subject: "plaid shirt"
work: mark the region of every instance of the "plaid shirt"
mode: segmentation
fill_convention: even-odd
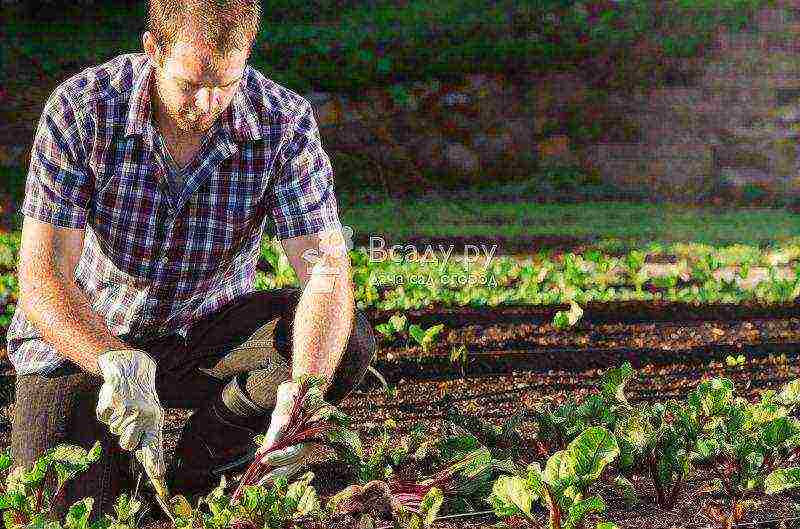
[[[268,79],[249,66],[231,103],[207,134],[199,152],[179,181],[173,179],[151,117],[150,90],[154,71],[145,54],[125,54],[85,70],[61,83],[47,100],[36,131],[21,213],[61,227],[85,228],[84,244],[74,278],[97,313],[102,314],[112,335],[147,338],[176,333],[185,340],[192,323],[252,289],[264,226],[282,240],[316,232],[329,227],[341,227],[338,215],[332,166],[323,146],[312,108],[308,100]],[[7,352],[18,374],[51,372],[64,360],[17,308],[7,333]]]

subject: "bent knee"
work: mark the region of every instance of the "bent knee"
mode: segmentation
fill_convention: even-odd
[[[351,334],[352,347],[368,356],[370,361],[379,346],[371,324],[365,314],[360,310],[356,310],[354,320],[353,331]],[[351,346],[348,343],[348,348]]]

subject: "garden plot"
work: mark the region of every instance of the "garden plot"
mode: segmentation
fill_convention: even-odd
[[[337,410],[315,409],[331,445],[291,481],[256,489],[239,487],[242,467],[198,507],[176,500],[174,513],[182,524],[211,527],[301,527],[396,528],[496,526],[607,529],[614,527],[720,527],[793,525],[800,486],[800,387],[797,360],[800,343],[798,245],[770,249],[673,247],[668,252],[651,247],[618,255],[595,249],[578,254],[541,255],[528,262],[496,259],[479,271],[494,276],[496,286],[442,284],[442,275],[459,273],[457,264],[439,271],[422,263],[370,263],[361,252],[351,253],[357,301],[375,327],[380,346],[374,365],[377,370]],[[262,253],[257,288],[291,287],[296,279],[282,256],[267,246]],[[168,409],[165,433],[168,465],[189,411]],[[7,445],[13,406],[13,372],[4,373],[4,417],[0,417],[0,443]],[[422,284],[375,281],[377,275],[396,278],[428,273],[436,280]],[[4,287],[11,307],[16,289],[11,280]],[[245,475],[255,483],[265,469],[250,469]],[[24,498],[5,510],[25,508]],[[167,527],[163,521],[152,523],[149,529]],[[91,454],[78,454],[82,466]],[[238,493],[245,503],[231,503]]]
[[[604,373],[599,370],[551,370],[545,373],[520,373],[445,381],[402,380],[397,383],[396,391],[388,393],[375,384],[369,384],[347,400],[343,410],[356,420],[355,426],[367,446],[380,446],[409,438],[415,427],[422,427],[430,439],[453,439],[470,432],[494,454],[503,457],[516,450],[516,461],[525,466],[545,459],[557,451],[555,447],[542,446],[537,436],[544,421],[535,412],[569,402],[584,404],[592,397],[603,393],[599,386]],[[591,485],[592,493],[602,498],[606,509],[601,518],[615,523],[620,527],[715,527],[714,514],[720,505],[724,508],[726,499],[714,487],[716,479],[712,468],[694,468],[679,490],[673,508],[658,506],[656,488],[646,472],[629,476],[636,499],[625,489],[620,489],[613,461]],[[763,390],[779,386],[800,376],[794,358],[770,357],[748,362],[747,366],[728,367],[719,362],[701,367],[678,364],[642,369],[626,385],[625,396],[636,407],[673,398],[686,401],[704,377],[725,377],[732,380],[740,395],[756,403]],[[532,506],[530,526],[521,517],[503,518],[491,513],[491,505],[472,505],[476,512],[464,513],[445,502],[432,526],[439,528],[461,528],[479,526],[546,527],[548,515],[543,506]],[[793,496],[761,494],[747,500],[747,508],[742,510],[741,524],[765,523],[766,527],[777,526],[776,520],[792,520],[795,516]],[[329,455],[310,465],[318,495],[330,496],[359,481],[358,470]],[[511,418],[520,416],[524,416],[515,425],[518,447],[499,439],[498,434]],[[422,461],[399,467],[396,471],[408,479],[421,476],[428,467]],[[586,527],[594,527],[601,514],[592,514],[586,521]],[[468,425],[465,430],[454,425]],[[153,524],[152,529],[165,525]]]
[[[414,496],[418,510],[424,497],[436,514],[430,527],[462,528],[476,526],[547,527],[549,517],[562,518],[563,527],[597,527],[600,521],[623,527],[725,527],[728,523],[777,525],[773,520],[791,520],[796,516],[793,492],[778,492],[794,486],[795,471],[778,472],[780,468],[795,469],[800,426],[795,420],[794,387],[785,385],[800,378],[794,344],[800,342],[800,322],[795,318],[708,320],[698,319],[649,323],[585,319],[569,329],[556,330],[545,313],[538,320],[509,308],[492,322],[481,326],[476,312],[411,311],[403,324],[398,313],[382,313],[376,325],[392,322],[393,335],[383,338],[376,366],[389,382],[387,388],[371,375],[339,408],[349,417],[365,451],[356,459],[331,450],[306,466],[313,476],[300,473],[295,489],[312,487],[323,507],[340,492],[375,481],[403,483],[388,491],[411,502],[408,490],[425,492],[426,479],[449,468],[455,457],[473,457],[472,466],[453,477],[454,483],[466,475],[482,486],[463,496],[460,492]],[[544,477],[548,461],[564,450],[591,442],[608,457],[576,477],[582,489],[580,501],[560,493],[559,510],[549,510],[535,479],[538,462]],[[654,432],[621,429],[620,424],[644,419],[633,414],[647,411],[650,425],[665,424],[664,409],[676,414],[692,410],[702,427],[685,439],[672,432],[671,442],[683,443],[671,453],[676,459],[657,487],[647,458],[656,456],[632,442]],[[341,504],[349,514],[325,521],[294,520],[298,527],[364,527],[393,527],[384,489],[379,486]],[[169,409],[166,431],[168,461],[188,412]],[[745,468],[726,451],[741,437],[752,444],[736,448],[748,451]],[[565,525],[571,509],[587,508],[583,525]],[[734,468],[744,472],[737,481],[720,481],[719,473]],[[730,431],[737,417],[750,417],[751,426]],[[606,366],[619,366],[629,358],[636,369],[610,370]],[[467,345],[465,357],[451,354],[460,345]],[[447,323],[429,325],[425,318],[437,318]],[[164,521],[151,524],[148,529],[167,527]],[[381,492],[367,502],[363,494]],[[6,414],[13,412],[13,403],[3,409]],[[767,447],[763,432],[771,432]],[[717,432],[710,424],[726,426]]]
[[[401,313],[373,313],[382,323],[375,325],[383,342],[375,365],[391,380],[406,377],[437,379],[505,373],[515,370],[525,370],[601,368],[627,360],[635,366],[669,364],[679,360],[689,365],[700,365],[708,361],[790,354],[800,349],[800,318],[787,317],[778,310],[772,313],[766,310],[757,318],[750,319],[736,306],[718,307],[719,313],[700,306],[693,311],[685,306],[673,306],[681,319],[670,319],[668,310],[661,311],[661,320],[641,322],[636,310],[626,312],[604,304],[601,311],[587,313],[581,321],[565,329],[559,329],[549,322],[553,309],[545,310],[529,307],[466,310],[430,309]],[[431,325],[432,320],[444,322]]]

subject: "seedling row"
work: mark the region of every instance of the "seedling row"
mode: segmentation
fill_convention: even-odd
[[[628,511],[653,505],[664,512],[679,511],[689,503],[707,527],[733,527],[768,502],[773,514],[791,515],[774,505],[793,504],[792,492],[800,488],[800,421],[795,417],[800,401],[800,379],[762,392],[756,399],[740,396],[731,378],[715,377],[699,381],[684,398],[639,403],[630,397],[625,386],[637,375],[629,364],[604,371],[590,391],[559,403],[546,403],[516,412],[499,426],[451,406],[441,427],[433,432],[421,421],[400,435],[396,422],[388,418],[374,428],[369,444],[362,441],[349,416],[321,401],[315,378],[304,379],[304,392],[295,402],[301,423],[293,436],[325,445],[328,464],[291,479],[256,485],[270,468],[268,452],[258,454],[249,468],[231,482],[222,479],[215,491],[193,503],[182,497],[172,497],[172,512],[179,527],[345,527],[416,528],[437,526],[439,516],[492,512],[491,524],[500,527],[604,528],[623,527],[608,507],[626,504]],[[75,503],[64,517],[54,517],[51,509],[66,482],[75,479],[99,457],[99,443],[90,449],[62,446],[43,457],[33,471],[8,473],[12,463],[8,454],[0,458],[4,484],[0,504],[7,527],[136,527],[140,504],[126,493],[118,501],[116,515],[89,523],[92,498]],[[50,475],[56,476],[55,488],[46,486]],[[698,486],[702,487],[701,496],[692,496]]]

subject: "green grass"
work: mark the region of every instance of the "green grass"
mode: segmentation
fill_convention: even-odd
[[[513,203],[482,203],[475,201],[412,199],[403,201],[389,199],[374,204],[340,203],[340,216],[342,223],[353,228],[355,236],[380,235],[393,245],[411,236],[436,237],[501,237],[512,240],[521,237],[573,237],[596,243],[602,241],[613,246],[614,240],[619,240],[621,248],[657,243],[691,242],[713,245],[744,244],[761,246],[789,241],[800,235],[800,215],[778,208],[733,208],[720,211],[709,208],[694,207],[678,204],[659,204],[620,202],[588,202],[568,204],[527,202]],[[19,214],[14,219],[20,222]]]
[[[417,199],[402,201],[389,199],[381,203],[361,205],[353,203],[339,207],[342,223],[353,227],[356,238],[361,234],[380,234],[395,240],[413,236],[447,237],[462,236],[501,236],[506,238],[546,236],[570,236],[595,241],[602,239],[619,239],[632,244],[684,242],[698,242],[708,244],[726,244],[737,243],[763,245],[768,243],[787,241],[800,234],[800,216],[783,209],[752,209],[742,208],[719,211],[676,204],[660,204],[617,202],[591,202],[564,204],[526,202],[518,203],[480,203],[476,201],[429,200]]]
[[[487,203],[474,200],[417,197],[402,200],[387,198],[379,202],[364,204],[364,190],[345,186],[337,189],[341,221],[353,228],[355,237],[365,234],[379,234],[394,241],[412,236],[443,237],[523,237],[569,236],[596,242],[605,239],[619,239],[632,246],[650,243],[695,242],[715,245],[737,243],[757,245],[787,241],[800,235],[800,216],[782,208],[730,208],[722,209],[675,204],[587,200],[576,203],[506,202]],[[9,193],[17,206],[21,203],[24,190],[24,173],[21,169],[0,168],[0,193]],[[495,189],[504,189],[504,186],[475,188],[474,193],[491,196]],[[519,186],[521,196],[541,196],[543,192]],[[21,227],[21,216],[14,215],[17,230]]]

